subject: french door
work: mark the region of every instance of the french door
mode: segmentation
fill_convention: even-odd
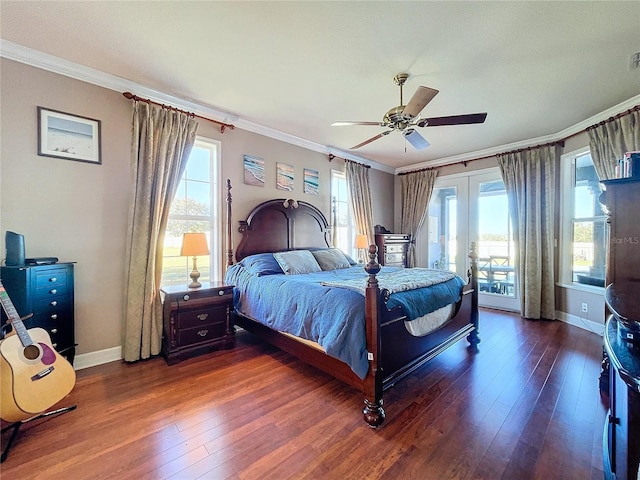
[[[483,306],[515,311],[520,309],[517,291],[517,280],[514,266],[515,253],[509,217],[507,195],[499,170],[495,168],[473,172],[469,174],[437,177],[429,208],[427,223],[416,240],[416,250],[420,265],[436,268],[443,268],[455,271],[465,278],[469,263],[468,254],[470,242],[476,242],[479,259],[479,303]]]

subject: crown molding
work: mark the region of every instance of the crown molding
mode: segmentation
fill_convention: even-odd
[[[359,162],[381,171],[392,174],[395,168],[383,165],[360,156],[329,146],[324,145],[283,132],[243,119],[238,115],[190,100],[169,95],[124,78],[114,75],[17,44],[0,38],[0,56],[5,58],[91,84],[118,92],[125,92],[129,91],[158,103],[170,105],[220,122],[232,124],[237,128],[261,135],[309,150]]]
[[[402,167],[395,169],[395,174],[426,168],[432,168],[440,166],[469,161],[476,159],[494,156],[509,151],[560,141],[583,132],[589,127],[614,116],[619,114],[640,104],[640,94],[629,99],[557,133],[493,147],[487,149],[470,152],[463,154],[443,158]]]

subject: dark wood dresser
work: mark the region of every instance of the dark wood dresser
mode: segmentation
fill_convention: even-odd
[[[634,480],[639,479],[640,451],[640,224],[638,213],[640,206],[640,179],[626,178],[602,181],[605,189],[600,200],[605,205],[608,216],[609,229],[605,300],[608,315],[605,327],[603,369],[600,385],[609,399],[609,413],[604,433],[603,452],[605,479]]]
[[[233,286],[218,282],[202,282],[202,287],[195,289],[190,289],[185,286],[169,286],[161,288],[160,292],[163,305],[163,332],[162,353],[168,364],[173,364],[187,357],[213,349],[219,348],[224,349],[232,348],[234,344],[234,336],[230,321],[230,314],[233,303]]]
[[[612,313],[605,324],[604,347],[608,365],[608,381],[609,413],[604,435],[603,452],[605,478],[620,480],[636,480],[640,473],[640,343],[637,339],[631,341],[638,332],[637,327],[640,323],[640,281],[625,283],[621,290],[614,283],[606,288],[605,299],[607,306]]]
[[[33,313],[32,317],[23,321],[26,328],[40,327],[46,330],[51,338],[52,346],[72,364],[75,356],[74,264],[69,262],[46,265],[14,266],[3,266],[0,271],[3,284],[19,315],[23,316]],[[2,311],[2,324],[6,323],[6,317]]]
[[[406,234],[399,234],[388,233],[384,234],[375,234],[375,240],[378,251],[378,261],[380,265],[387,266],[401,267],[406,268],[407,266],[407,254],[410,241],[410,235]]]

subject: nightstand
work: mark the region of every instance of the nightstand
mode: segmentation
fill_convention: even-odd
[[[182,285],[162,287],[160,293],[163,304],[163,330],[162,353],[169,365],[176,363],[185,358],[214,349],[228,349],[234,346],[234,334],[230,322],[230,313],[233,302],[233,286],[218,282],[202,282],[202,286],[194,290]]]

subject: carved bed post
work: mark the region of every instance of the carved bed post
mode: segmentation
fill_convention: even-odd
[[[232,217],[232,212],[231,203],[232,205],[231,184],[230,179],[227,179],[226,189],[227,189],[226,201],[227,203],[227,249],[227,262],[226,264],[227,268],[233,264],[233,258]]]
[[[370,427],[375,428],[382,424],[385,418],[382,395],[383,391],[382,381],[383,373],[380,368],[380,350],[381,346],[379,329],[380,325],[380,291],[376,275],[381,268],[377,261],[377,246],[373,244],[369,246],[369,262],[364,268],[369,275],[366,288],[365,301],[366,346],[369,360],[369,370],[364,380],[364,391],[365,395],[363,413],[364,420]]]
[[[477,262],[478,258],[476,242],[471,242],[470,253],[469,252],[470,264],[469,279],[472,290],[472,297],[471,301],[472,305],[471,316],[471,322],[474,326],[474,330],[467,336],[467,340],[469,343],[469,349],[475,351],[479,350],[477,346],[480,341],[479,334],[478,293],[478,266]]]

